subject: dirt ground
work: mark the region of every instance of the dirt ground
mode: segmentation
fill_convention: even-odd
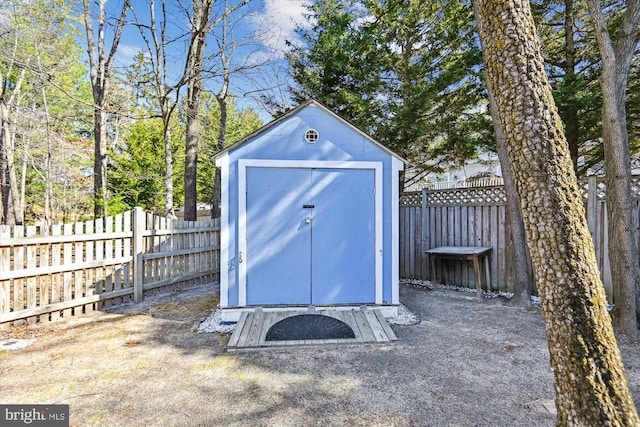
[[[555,421],[554,394],[541,310],[510,307],[503,298],[479,300],[469,293],[401,285],[401,301],[420,318],[420,324],[392,327],[400,340],[389,344],[283,348],[225,353],[225,344],[230,337],[217,333],[196,333],[197,325],[215,309],[219,300],[214,286],[200,286],[167,295],[148,298],[141,305],[127,305],[84,318],[64,320],[45,325],[16,329],[10,334],[0,332],[0,340],[35,338],[34,344],[19,350],[0,350],[0,403],[69,404],[71,426],[407,426],[553,426]],[[637,408],[640,401],[640,354],[638,342],[619,341]]]

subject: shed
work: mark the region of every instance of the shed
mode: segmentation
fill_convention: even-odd
[[[305,306],[332,307],[368,306],[380,309],[386,317],[395,315],[399,302],[399,173],[404,167],[404,160],[318,102],[311,99],[217,154],[215,163],[221,170],[222,189],[220,304],[224,321],[237,321],[242,311],[277,309]]]

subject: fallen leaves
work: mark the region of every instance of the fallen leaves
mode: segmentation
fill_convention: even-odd
[[[521,345],[509,344],[504,347],[505,352],[506,351],[513,351],[515,349],[523,347]]]
[[[140,344],[140,342],[139,340],[131,339],[127,339],[129,340],[125,341],[124,347],[131,348],[135,347]]]

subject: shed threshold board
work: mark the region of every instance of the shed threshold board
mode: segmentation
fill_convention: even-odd
[[[396,335],[390,327],[379,310],[374,309],[370,310],[365,307],[360,309],[344,310],[324,310],[317,312],[313,310],[281,311],[264,311],[259,308],[251,312],[243,312],[227,345],[227,350],[266,348],[296,346],[325,345],[369,343],[383,343],[397,340]],[[356,338],[338,339],[322,339],[308,340],[266,341],[267,332],[276,323],[286,318],[305,314],[319,314],[332,317],[346,323],[353,331]]]

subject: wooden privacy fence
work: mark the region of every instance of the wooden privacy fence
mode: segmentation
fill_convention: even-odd
[[[32,226],[0,226],[0,327],[12,323],[47,321],[62,317],[73,316],[113,304],[129,301],[141,302],[145,294],[176,284],[212,280],[219,272],[219,220],[193,221],[172,220],[144,212],[140,207],[133,210],[110,217],[72,224],[54,225],[48,228]]]
[[[513,290],[513,268],[514,264],[511,234],[506,218],[504,187],[493,182],[491,186],[475,186],[467,184],[464,188],[449,188],[440,185],[437,189],[425,189],[418,192],[402,193],[400,200],[400,277],[429,280],[431,276],[430,266],[425,251],[438,246],[486,246],[492,248],[490,267],[492,288],[507,291]],[[612,295],[611,274],[608,256],[609,250],[606,204],[606,187],[602,178],[591,177],[580,183],[589,228],[592,235],[599,267],[605,288],[610,299]],[[445,263],[450,283],[469,288],[475,287],[473,271],[468,263],[462,261]],[[637,224],[640,200],[640,175],[632,178],[632,193],[634,197],[634,217]],[[634,230],[640,239],[637,225]]]

